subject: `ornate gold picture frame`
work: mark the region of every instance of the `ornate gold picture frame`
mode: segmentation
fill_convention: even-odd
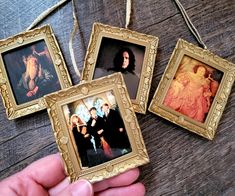
[[[148,156],[141,133],[122,75],[119,72],[106,77],[82,84],[45,96],[45,99],[57,144],[65,163],[66,170],[69,176],[71,182],[81,178],[94,182],[113,176],[132,168],[145,164],[149,162]]]
[[[50,26],[48,25],[25,32],[16,35],[0,41],[0,89],[3,102],[6,109],[6,113],[9,120],[30,114],[40,110],[45,109],[45,105],[43,96],[50,93],[69,87],[72,85],[63,57],[58,44]]]
[[[219,57],[208,51],[187,42],[181,39],[179,39],[161,80],[149,108],[150,111],[168,120],[208,139],[212,141],[220,119],[232,87],[235,77],[235,65]]]
[[[98,23],[94,23],[85,59],[82,79],[88,81],[117,72],[122,72],[134,109],[136,112],[145,114],[147,107],[148,96],[150,89],[157,50],[158,42],[158,38],[154,36],[138,33],[127,29],[114,27]]]

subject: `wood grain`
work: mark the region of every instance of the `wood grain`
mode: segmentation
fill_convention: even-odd
[[[141,168],[141,175],[140,180],[146,185],[147,195],[209,195],[218,196],[223,195],[227,196],[235,194],[235,155],[234,151],[235,143],[235,88],[233,87],[226,107],[219,125],[215,139],[210,141],[189,132],[149,112],[145,115],[138,114],[137,116],[149,154],[151,162]],[[8,121],[5,114],[5,110],[1,100],[0,108],[0,178],[2,179],[22,169],[35,160],[57,151],[56,145],[47,113],[44,111],[12,121]],[[169,0],[150,0],[146,1],[133,1],[131,23],[129,28],[139,32],[158,36],[160,40],[149,100],[151,100],[178,39],[182,38],[197,45],[196,41],[187,28],[175,4]],[[230,61],[235,63],[235,0],[220,0],[216,1],[204,0],[183,0],[181,1],[201,35],[205,43],[212,52]],[[78,0],[76,6],[80,27],[74,44],[77,63],[81,71],[84,57],[89,40],[91,30],[93,22],[100,22],[116,26],[125,27],[125,1],[93,0],[86,1]],[[6,0],[8,1],[0,1],[0,39],[13,35],[25,29],[43,11],[57,2],[59,0],[38,1],[34,0],[28,1]],[[76,76],[72,66],[68,48],[68,43],[73,23],[71,2],[52,13],[49,17],[40,24],[51,24],[61,48],[74,84],[78,83],[80,79]]]

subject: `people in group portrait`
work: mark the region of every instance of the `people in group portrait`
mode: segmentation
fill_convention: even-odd
[[[71,127],[74,138],[76,143],[77,151],[78,151],[81,158],[82,165],[85,167],[88,166],[88,151],[92,149],[92,145],[90,141],[90,135],[87,131],[87,128],[84,122],[80,119],[78,115],[74,114],[73,114],[70,119],[71,123]]]
[[[115,110],[110,108],[109,104],[105,103],[101,106],[101,109],[104,113],[103,120],[104,118],[104,130],[105,130],[104,134],[107,141],[111,146],[111,148],[117,152],[118,154],[122,149],[125,153],[125,150],[130,148],[130,145],[125,128],[123,121],[118,111]]]
[[[199,122],[204,122],[206,118],[215,96],[219,86],[222,76],[222,72],[221,72],[193,59],[188,58],[190,57],[185,57],[182,64],[180,65],[174,78],[168,90],[163,103],[167,106],[182,114],[183,114]]]
[[[131,150],[130,144],[123,121],[119,112],[113,109],[111,109],[108,103],[104,103],[100,108],[103,112],[103,116],[98,115],[96,106],[89,109],[90,119],[86,122],[82,121],[75,113],[70,117],[72,125],[72,131],[77,148],[81,161],[83,167],[89,167],[101,164],[130,152]]]

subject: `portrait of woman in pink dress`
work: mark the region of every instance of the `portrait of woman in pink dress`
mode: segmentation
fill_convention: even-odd
[[[218,71],[213,69],[206,65],[198,61],[197,64],[188,69],[186,68],[187,64],[181,64],[169,88],[164,100],[163,104],[173,109],[178,112],[191,118],[195,120],[203,123],[208,113],[219,86],[220,81],[223,73],[219,73],[219,77],[215,77]]]

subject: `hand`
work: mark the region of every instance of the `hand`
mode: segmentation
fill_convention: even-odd
[[[137,183],[131,184],[135,182],[139,175],[139,171],[137,168],[128,171],[115,177],[93,184],[93,187],[87,180],[79,180],[75,182],[70,184],[67,178],[66,179],[63,163],[58,153],[53,155],[50,155],[33,163],[20,172],[12,176],[11,176],[0,182],[0,195],[11,195],[15,196],[20,195],[54,195],[58,196],[62,195],[69,196],[77,195],[86,196],[91,196],[95,195],[99,196],[114,195],[116,196],[121,195],[130,195],[141,196],[145,194],[145,189],[142,183]]]
[[[87,134],[87,127],[83,126],[82,128],[82,132],[81,130],[82,134],[85,134],[83,135]],[[88,133],[88,135],[89,135],[89,134]]]
[[[99,134],[99,135],[103,133],[104,130],[102,129],[96,132]]]
[[[96,122],[95,118],[94,120],[93,118],[91,125],[93,128],[95,126]]]
[[[91,135],[89,134],[85,134],[84,137],[87,138]]]

